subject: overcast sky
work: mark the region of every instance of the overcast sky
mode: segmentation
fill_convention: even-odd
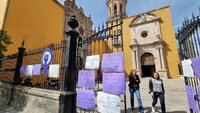
[[[128,0],[127,7],[127,15],[130,16],[145,12],[146,12],[150,10],[157,9],[169,5],[171,10],[171,14],[175,30],[177,30],[177,28],[181,26],[181,24],[185,17],[191,18],[192,17],[192,13],[193,11],[195,15],[199,15],[200,14],[199,10],[200,4],[200,0]],[[100,25],[104,22],[105,22],[108,17],[107,10],[106,1],[108,0],[76,0],[76,4],[80,7],[81,6],[82,8],[83,6],[84,12],[87,16],[90,15],[92,16],[93,23],[94,23],[93,27]],[[57,0],[60,1],[62,4],[64,0]]]

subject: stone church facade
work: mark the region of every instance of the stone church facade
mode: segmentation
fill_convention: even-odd
[[[77,19],[79,22],[79,28],[78,26],[77,30],[80,34],[81,37],[86,37],[86,36],[91,34],[92,32],[92,27],[93,23],[91,19],[91,18],[90,14],[89,16],[85,16],[84,11],[83,13],[83,9],[81,6],[80,8],[75,4],[75,0],[66,0],[64,3],[65,17],[64,21],[65,21],[64,27],[66,32],[67,31],[70,29],[67,23],[71,16],[74,15],[75,15]]]
[[[125,70],[128,75],[131,69],[136,69],[140,70],[142,77],[147,77],[151,76],[154,72],[158,72],[161,77],[170,78],[178,78],[179,74],[178,68],[179,60],[178,53],[176,45],[176,41],[175,34],[170,14],[170,10],[169,6],[158,9],[146,12],[133,16],[126,16],[126,10],[127,0],[107,0],[108,12],[108,17],[110,22],[115,20],[120,17],[120,14],[122,14],[123,20],[123,36],[124,44],[123,42],[125,58],[124,60],[125,62]]]

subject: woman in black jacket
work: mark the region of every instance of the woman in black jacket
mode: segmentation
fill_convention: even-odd
[[[165,93],[163,82],[162,79],[160,79],[159,73],[155,72],[149,82],[149,88],[150,92],[149,92],[152,96],[153,100],[152,105],[152,112],[155,112],[155,108],[154,108],[157,103],[158,98],[160,99],[161,109],[162,109],[162,113],[166,113],[165,102],[164,92]]]
[[[129,82],[130,80],[129,87],[130,94],[131,104],[132,110],[134,110],[134,92],[136,94],[137,102],[138,100],[139,109],[141,113],[144,113],[144,109],[143,108],[141,99],[140,94],[140,89],[139,85],[140,83],[140,79],[138,75],[135,73],[138,72],[134,69],[132,70],[131,71],[129,77]]]

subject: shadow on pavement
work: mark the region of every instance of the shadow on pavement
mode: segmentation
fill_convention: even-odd
[[[132,109],[130,108],[127,109],[127,113],[140,113],[139,110],[139,109],[137,106],[134,110],[130,110]],[[152,111],[151,107],[144,107],[144,111],[146,111],[143,113],[153,113],[150,111]],[[156,106],[156,108],[155,106],[156,112],[154,113],[163,113],[161,111],[161,107]],[[168,113],[188,113],[185,111],[171,111],[169,112],[165,112]],[[121,110],[121,113],[125,113],[125,110]]]

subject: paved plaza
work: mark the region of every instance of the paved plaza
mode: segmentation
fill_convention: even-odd
[[[165,95],[166,99],[166,105],[167,113],[189,113],[187,102],[186,95],[183,78],[182,78],[175,80],[163,79],[166,93]],[[145,109],[145,113],[151,113],[151,105],[152,99],[148,92],[149,92],[148,87],[148,83],[150,78],[142,78],[141,83],[141,96],[144,108]],[[24,113],[22,109],[11,107],[4,104],[0,103],[0,113]],[[130,104],[130,94],[127,86],[127,113],[138,113],[137,101],[135,101],[136,108],[133,112],[131,109]],[[156,112],[159,113],[160,111],[160,105],[159,100],[156,107]],[[122,103],[122,110],[123,108],[122,113],[124,113],[124,108]],[[30,110],[29,113],[32,113]],[[128,83],[127,81],[127,85],[128,87]]]
[[[166,94],[165,92],[166,109],[167,113],[189,113],[189,112],[186,95],[185,89],[184,80],[185,79],[181,78],[176,80],[163,79],[164,83],[165,90]],[[140,89],[141,95],[142,100],[145,111],[145,113],[151,113],[151,105],[152,99],[148,92],[149,92],[148,87],[149,79],[151,78],[143,78],[141,81]],[[130,94],[128,89],[127,92],[127,104],[128,112],[126,113],[135,113],[139,112],[138,109],[137,100],[135,101],[136,109],[137,110],[132,111],[130,105]],[[156,108],[156,112],[161,112],[160,109],[160,102],[158,101]]]

